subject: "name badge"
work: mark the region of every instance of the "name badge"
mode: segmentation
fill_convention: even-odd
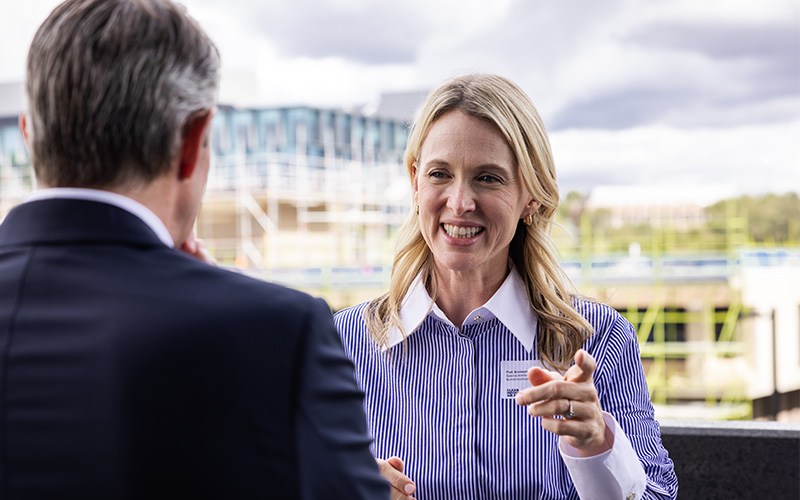
[[[528,369],[534,366],[543,367],[542,363],[538,360],[517,360],[513,361],[501,361],[501,374],[500,395],[501,399],[513,399],[520,390],[532,387],[527,377],[527,373]]]

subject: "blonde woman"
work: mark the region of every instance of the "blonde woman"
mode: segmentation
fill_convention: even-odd
[[[545,129],[529,97],[511,81],[495,75],[472,75],[449,80],[431,92],[412,130],[404,159],[412,182],[413,208],[399,235],[389,293],[338,313],[335,319],[365,398],[369,429],[374,438],[373,449],[385,478],[393,485],[393,498],[450,499],[482,498],[525,499],[609,499],[676,498],[677,480],[653,415],[633,327],[609,307],[580,298],[572,289],[555,256],[548,234],[559,202],[554,165]]]

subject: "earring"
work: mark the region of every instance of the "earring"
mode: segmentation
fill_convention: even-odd
[[[524,224],[528,226],[530,226],[533,222],[533,214],[528,214],[523,220]]]
[[[419,215],[419,205],[416,205],[416,214]]]

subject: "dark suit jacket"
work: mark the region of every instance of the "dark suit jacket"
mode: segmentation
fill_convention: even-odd
[[[388,498],[388,490],[369,451],[362,399],[325,302],[304,294],[207,265],[165,246],[141,220],[124,210],[102,203],[74,200],[40,200],[15,207],[0,226],[0,499],[254,498]]]

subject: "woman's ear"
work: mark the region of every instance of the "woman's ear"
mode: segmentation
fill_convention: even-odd
[[[532,214],[536,213],[541,206],[541,203],[535,200],[531,199],[526,206],[529,211],[529,212],[526,213]]]
[[[413,201],[418,205],[417,198],[418,190],[417,173],[418,175],[417,163],[413,161],[412,166],[412,189]]]

